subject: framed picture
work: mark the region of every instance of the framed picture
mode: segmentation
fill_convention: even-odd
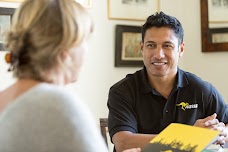
[[[141,37],[141,27],[139,26],[132,26],[120,25],[116,25],[116,29],[115,46],[115,66],[118,67],[128,67],[143,66],[143,60],[140,47]]]
[[[76,1],[86,7],[90,7],[88,8],[92,7],[92,0],[76,0]]]
[[[25,0],[2,0],[0,1],[11,2],[23,2]]]
[[[147,18],[149,16],[160,10],[160,0],[108,0],[108,17],[109,19],[126,20],[130,20],[145,21]]]
[[[6,31],[8,31],[10,27],[11,21],[12,16],[15,11],[15,9],[13,8],[4,8],[0,7],[0,51],[4,51],[4,45],[5,35]]]
[[[228,20],[228,9],[227,4],[224,3],[225,1],[228,2],[228,0],[201,0],[201,32],[202,48],[202,52],[213,52],[228,51],[228,24],[226,23]],[[226,17],[224,19],[223,17],[216,21],[216,17],[214,16],[218,16],[217,17],[221,15],[219,12],[219,11],[215,9],[218,7],[227,7],[226,10],[222,10],[224,14],[222,16]],[[217,12],[217,14],[215,14],[209,18],[209,14],[214,14],[210,11]],[[213,5],[214,6],[209,6],[209,5]],[[210,18],[210,22],[209,20]]]
[[[74,0],[86,7],[92,7],[92,0]],[[25,0],[2,0],[0,1],[11,2],[22,2]]]
[[[228,0],[208,0],[208,17],[209,23],[228,23]]]
[[[209,40],[213,43],[228,43],[228,28],[213,28],[210,30],[211,34],[210,32],[211,37],[210,37],[211,39]]]

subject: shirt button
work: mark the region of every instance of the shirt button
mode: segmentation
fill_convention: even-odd
[[[168,113],[168,110],[166,110],[166,113]]]

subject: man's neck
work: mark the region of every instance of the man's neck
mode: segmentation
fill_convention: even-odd
[[[176,75],[172,76],[165,76],[161,77],[155,76],[148,76],[149,82],[151,86],[152,87],[157,91],[164,97],[165,97],[167,100],[169,96],[175,83],[176,79]]]

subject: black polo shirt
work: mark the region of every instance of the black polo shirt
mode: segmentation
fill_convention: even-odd
[[[156,134],[160,133],[167,125],[173,122],[193,125],[197,119],[201,119],[211,115],[217,112],[217,119],[222,122],[228,123],[228,109],[223,99],[216,89],[209,83],[204,81],[200,78],[188,72],[178,69],[176,84],[174,86],[168,99],[165,98],[149,85],[145,67],[143,69],[136,72],[136,73],[127,75],[124,79],[120,81],[111,87],[109,92],[108,105],[109,110],[108,125],[109,131],[111,138],[116,132],[123,131],[129,131],[133,133]]]

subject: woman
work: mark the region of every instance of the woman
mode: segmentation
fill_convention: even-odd
[[[61,86],[76,80],[83,60],[83,53],[86,49],[87,41],[93,27],[92,22],[87,12],[78,4],[73,1],[67,0],[26,0],[13,16],[12,27],[7,37],[6,47],[11,51],[10,56],[10,69],[18,80],[11,86],[5,90],[0,94],[1,108],[2,111],[0,121],[0,151],[16,151],[20,152],[33,151],[41,152],[46,151],[107,151],[105,146],[100,137],[100,133],[93,129],[97,127],[91,119],[90,114],[80,101],[70,94],[65,91]]]
[[[13,16],[12,27],[7,37],[6,47],[11,51],[6,58],[10,64],[10,68],[17,80],[14,84],[0,93],[0,108],[1,112],[0,119],[0,152],[11,152],[99,152],[106,152],[107,150],[95,123],[90,113],[80,101],[73,95],[63,89],[63,85],[76,81],[83,61],[84,52],[87,48],[87,44],[88,38],[93,29],[93,25],[90,17],[84,8],[73,0],[28,0],[23,2],[20,7]],[[138,151],[136,148],[129,151]]]

